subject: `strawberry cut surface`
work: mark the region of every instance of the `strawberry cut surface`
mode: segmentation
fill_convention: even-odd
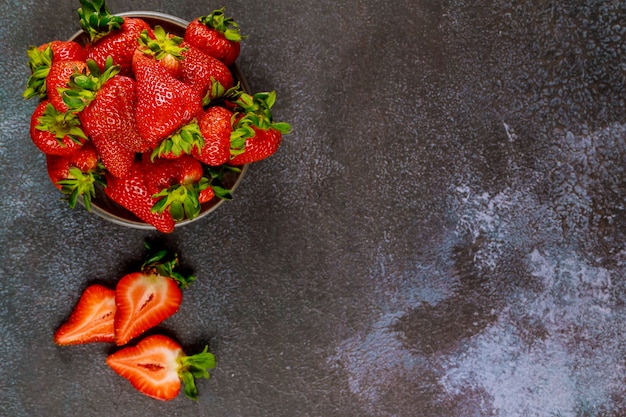
[[[182,348],[170,338],[159,335],[155,335],[142,340],[137,346],[127,347],[107,357],[106,362],[115,372],[127,379],[137,390],[150,397],[165,401],[175,398],[180,391],[181,383],[178,373],[180,366],[178,359],[184,355]]]
[[[195,379],[200,377],[208,379],[210,375],[208,369],[215,368],[215,357],[208,351],[208,346],[201,352],[187,357],[180,345],[171,338],[161,335],[153,335],[147,337],[134,346],[126,347],[108,356],[106,362],[115,372],[130,381],[133,387],[145,395],[163,401],[171,400],[177,396],[183,382],[185,395],[195,401],[198,397]]]
[[[115,292],[115,301],[117,308],[117,313],[115,317],[115,336],[117,345],[124,345],[147,330],[159,324],[172,315],[178,310],[182,301],[182,291],[174,279],[160,275],[153,271],[143,271],[129,274],[125,276],[118,282]]]
[[[71,345],[95,342],[113,342],[115,337],[114,330],[114,319],[116,310],[115,297],[115,291],[99,284],[95,284],[86,288],[78,302],[72,311],[68,320],[58,328],[54,335],[54,342],[59,345]]]

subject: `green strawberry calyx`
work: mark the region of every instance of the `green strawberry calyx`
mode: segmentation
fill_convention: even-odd
[[[191,154],[194,147],[195,147],[199,150],[204,147],[204,139],[202,135],[198,124],[196,120],[194,120],[183,126],[173,134],[167,138],[161,141],[153,151],[150,158],[153,162],[156,157],[159,157],[169,155],[179,156],[183,154]]]
[[[150,210],[154,213],[162,213],[168,209],[174,221],[180,221],[186,218],[191,220],[198,216],[201,210],[201,205],[199,201],[199,193],[209,186],[209,181],[206,177],[202,177],[199,181],[186,184],[176,184],[162,190],[151,197],[158,200]]]
[[[27,86],[23,93],[23,98],[28,99],[37,96],[41,98],[45,97],[47,93],[46,84],[46,77],[48,76],[52,62],[53,53],[50,44],[42,50],[35,46],[31,46],[27,51],[27,55],[29,59],[29,65],[31,73],[27,81]]]
[[[175,280],[181,289],[185,288],[195,280],[195,275],[186,275],[180,272],[180,260],[177,253],[163,249],[155,249],[146,241],[144,245],[148,252],[146,258],[141,267],[141,272],[146,272],[153,271],[162,276],[171,278]]]
[[[187,397],[193,400],[197,400],[198,396],[198,392],[195,382],[195,378],[202,378],[209,379],[210,375],[207,369],[213,369],[216,365],[216,361],[214,355],[208,352],[208,346],[205,346],[203,351],[194,355],[188,356],[183,355],[176,359],[179,365],[178,374],[184,385],[184,392]]]
[[[183,38],[179,36],[171,35],[165,31],[163,27],[159,25],[157,25],[153,28],[154,38],[151,38],[147,30],[142,31],[138,40],[139,48],[144,54],[153,56],[156,60],[168,59],[172,58],[178,60],[183,60],[183,55],[181,54],[189,48],[181,45]]]
[[[45,108],[43,113],[37,120],[37,124],[34,129],[50,132],[58,140],[59,144],[63,145],[63,140],[66,136],[76,143],[81,144],[88,139],[88,138],[81,127],[80,121],[76,115],[70,112],[63,113],[56,110],[52,104],[48,103]]]
[[[105,0],[79,0],[82,7],[77,10],[79,15],[81,28],[87,33],[92,43],[104,37],[113,31],[120,30],[124,21],[123,17],[111,15],[106,5]]]
[[[239,26],[233,18],[225,17],[225,7],[213,11],[209,14],[198,18],[199,22],[210,28],[215,30],[218,32],[223,34],[226,39],[235,42],[239,42],[244,38],[240,33]]]
[[[232,190],[223,186],[223,177],[229,172],[238,174],[241,173],[241,168],[225,164],[220,166],[216,167],[206,165],[203,167],[205,175],[209,180],[210,187],[213,191],[215,196],[224,200],[233,200]]]
[[[98,92],[106,82],[118,74],[120,70],[120,65],[114,65],[111,56],[106,59],[104,71],[101,71],[97,63],[93,60],[89,59],[86,61],[88,72],[82,72],[78,71],[71,75],[67,88],[63,88],[59,89],[64,102],[67,106],[69,112],[79,113],[91,103],[95,99]]]
[[[276,91],[269,92],[260,92],[253,95],[243,92],[238,97],[233,103],[237,106],[233,115],[233,131],[231,134],[231,155],[235,156],[245,152],[245,144],[247,139],[255,136],[255,132],[253,128],[264,130],[275,129],[283,134],[287,134],[291,132],[291,127],[289,123],[283,122],[274,122],[271,110],[276,101]]]
[[[66,197],[70,208],[75,208],[77,200],[82,195],[83,203],[87,211],[91,211],[91,201],[96,195],[95,186],[96,182],[105,185],[102,173],[103,171],[103,166],[101,166],[96,170],[88,172],[83,172],[78,168],[73,166],[69,168],[69,177],[59,181],[56,183],[61,186],[61,191]]]

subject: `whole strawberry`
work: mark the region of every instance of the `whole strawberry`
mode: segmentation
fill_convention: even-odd
[[[183,54],[186,49],[182,44],[183,38],[178,36],[172,35],[166,32],[163,27],[156,25],[153,30],[152,34],[147,30],[143,31],[138,39],[139,44],[138,49],[147,56],[152,58],[161,64],[173,77],[178,78],[182,77],[183,65]]]
[[[60,113],[50,104],[48,100],[43,100],[38,105],[32,115],[30,126],[30,137],[37,148],[46,154],[55,155],[70,155],[80,148],[87,138],[81,127],[79,119],[73,113]]]
[[[112,64],[112,60],[108,59],[103,73],[94,61],[88,59],[87,64],[90,71],[89,75],[76,74],[72,76],[67,89],[62,91],[64,100],[68,106],[69,110],[77,114],[81,121],[88,136],[96,140],[111,140],[126,148],[135,152],[143,152],[149,149],[148,143],[140,137],[135,120],[136,97],[135,80],[119,74],[119,66]]]
[[[232,65],[238,57],[240,52],[240,42],[243,38],[240,34],[238,24],[231,18],[224,17],[224,7],[213,12],[208,15],[197,18],[190,22],[186,29],[184,40],[191,45],[199,49],[205,53],[218,59],[228,66]]]
[[[185,218],[194,219],[201,211],[199,197],[200,192],[209,186],[209,180],[203,177],[203,168],[199,161],[189,155],[184,154],[174,159],[155,158],[151,159],[147,153],[142,160],[143,179],[148,192],[157,202],[151,210],[158,213],[169,212],[175,221],[179,221]]]
[[[32,46],[26,51],[29,58],[29,65],[31,74],[27,82],[27,87],[23,93],[23,97],[27,99],[36,96],[42,98],[46,96],[46,80],[53,62],[68,61],[86,61],[86,53],[83,47],[76,42],[55,40],[39,46],[39,47]]]
[[[46,162],[48,175],[53,184],[65,195],[71,208],[74,208],[79,196],[83,196],[83,201],[87,210],[90,210],[90,205],[91,199],[95,197],[95,183],[103,183],[102,172],[97,152],[91,142],[85,142],[80,148],[71,154],[62,156],[56,155],[46,155]]]
[[[231,154],[231,136],[233,132],[233,113],[224,107],[218,106],[214,106],[208,108],[198,121],[200,131],[204,140],[204,145],[200,148],[196,147],[192,148],[192,155],[197,159],[203,163],[212,166],[219,166],[229,161]]]
[[[271,109],[276,99],[276,93],[274,91],[267,93],[258,93],[251,95],[244,93],[235,102],[237,106],[238,118],[234,128],[237,133],[238,141],[233,150],[234,157],[230,160],[230,164],[241,165],[259,161],[268,157],[276,152],[282,140],[282,135],[290,132],[291,128],[289,124],[284,122],[274,122]]]
[[[94,60],[104,71],[106,61],[110,56],[114,64],[119,65],[121,74],[130,74],[133,54],[138,45],[138,39],[143,30],[153,31],[148,23],[139,18],[114,16],[110,14],[103,0],[80,0],[81,6],[78,10],[81,27],[89,36],[89,42],[86,47],[87,58]]]
[[[164,139],[192,120],[202,112],[202,97],[198,91],[177,79],[156,61],[144,55],[141,51],[137,50],[133,60],[133,69],[136,80],[137,105],[135,115],[140,136],[149,143],[153,149]]]
[[[204,97],[208,95],[205,102],[209,102],[223,94],[234,86],[234,80],[231,72],[227,65],[218,59],[203,52],[199,49],[184,42],[185,49],[181,53],[183,59],[181,62],[181,81],[200,91],[200,94]]]
[[[143,179],[142,164],[140,161],[135,161],[131,166],[128,174],[124,177],[120,178],[107,174],[107,185],[104,191],[108,197],[134,214],[140,219],[153,226],[159,231],[163,233],[170,233],[174,231],[175,223],[170,213],[166,211],[159,213],[152,211],[152,207],[156,201],[148,191]]]
[[[57,111],[64,113],[68,111],[68,106],[64,101],[62,95],[62,91],[67,88],[70,78],[75,74],[81,74],[86,75],[88,71],[86,62],[82,61],[71,60],[69,61],[64,61],[54,62],[51,66],[47,77],[46,78],[46,89],[48,99]]]

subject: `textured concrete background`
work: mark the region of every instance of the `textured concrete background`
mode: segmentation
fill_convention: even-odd
[[[294,130],[274,157],[251,167],[234,199],[211,215],[168,236],[116,226],[82,210],[68,209],[47,179],[42,155],[28,141],[28,123],[36,103],[20,99],[27,75],[26,47],[70,36],[78,29],[77,1],[0,1],[1,157],[0,415],[5,416],[243,416],[601,417],[626,416],[626,290],[625,273],[626,3],[622,1],[430,1],[228,1],[227,10],[247,33],[239,63],[254,91],[278,90],[275,118],[292,123]],[[99,344],[60,348],[51,343],[54,330],[65,320],[84,287],[93,282],[112,284],[142,260],[144,239],[156,240],[175,249],[199,279],[186,291],[182,309],[158,329],[175,336],[190,353],[208,343],[219,361],[211,379],[199,381],[200,399],[195,403],[182,396],[166,404],[141,396],[104,364],[111,346]],[[108,1],[111,11],[153,10],[191,19],[225,4],[212,1]]]

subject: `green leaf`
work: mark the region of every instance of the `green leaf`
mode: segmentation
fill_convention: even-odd
[[[200,378],[209,379],[210,377],[209,369],[215,368],[216,362],[214,355],[208,352],[208,346],[205,346],[204,350],[200,353],[190,356],[183,356],[178,359],[179,367],[178,374],[184,385],[184,392],[187,397],[196,400],[198,395],[197,388],[195,382],[195,378]]]
[[[92,43],[114,31],[120,29],[124,21],[122,17],[111,15],[107,8],[104,0],[80,0],[81,7],[77,10],[80,20],[81,27],[88,35]]]

